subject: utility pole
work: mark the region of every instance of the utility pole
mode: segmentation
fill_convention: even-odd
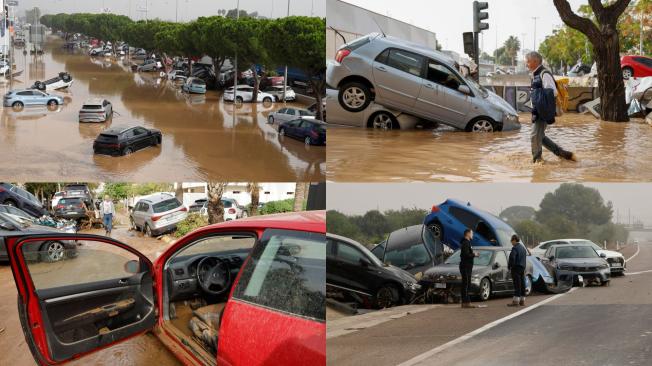
[[[239,74],[238,69],[238,60],[237,49],[238,49],[236,46],[235,54],[235,58],[234,65],[235,69],[234,84],[234,96],[233,103],[235,104],[237,100],[237,94],[238,78]],[[239,0],[237,0],[236,15],[236,21],[239,20]],[[234,127],[235,125],[235,107],[234,109]]]
[[[286,91],[287,87],[288,71],[288,67],[286,63],[284,73],[284,75],[283,94],[282,94],[284,106],[286,103]],[[287,15],[289,18],[290,10],[290,0],[288,0],[287,3]]]
[[[473,1],[473,36],[474,61],[476,65],[477,69],[475,74],[476,76],[475,78],[477,82],[479,79],[479,71],[480,67],[479,56],[479,38],[481,31],[489,29],[489,24],[482,21],[489,18],[489,14],[483,10],[488,9],[488,2]]]
[[[537,19],[540,17],[532,17],[532,18],[534,21],[534,27],[533,44],[533,51],[535,51],[537,50],[536,43],[536,25]]]

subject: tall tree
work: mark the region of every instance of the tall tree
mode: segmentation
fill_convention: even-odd
[[[606,121],[621,122],[628,121],[627,108],[625,101],[625,91],[620,64],[620,41],[617,26],[619,17],[627,8],[631,0],[617,0],[606,6],[602,4],[602,0],[587,0],[596,18],[595,24],[591,19],[577,15],[572,9],[567,0],[552,0],[563,22],[572,28],[585,34],[593,46],[594,57],[597,64],[599,89],[601,101],[600,118]]]
[[[225,182],[207,182],[208,198],[207,210],[208,212],[208,222],[211,224],[222,222],[224,219],[224,207],[222,201],[222,196],[226,187],[227,183]]]
[[[247,184],[247,190],[251,197],[250,213],[251,217],[257,215],[258,211],[259,200],[260,190],[260,184],[258,183],[252,182]]]
[[[294,202],[294,211],[303,211],[303,206],[306,199],[308,183],[302,182],[297,182],[295,187]]]
[[[517,37],[513,36],[511,36],[504,42],[505,51],[509,58],[511,62],[511,65],[514,66],[515,64],[515,60],[519,51],[520,51],[521,46],[520,42]]]

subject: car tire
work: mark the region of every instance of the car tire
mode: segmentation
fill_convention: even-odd
[[[496,123],[491,118],[487,117],[479,117],[470,121],[467,125],[465,129],[468,132],[492,132],[496,131]]]
[[[492,288],[490,279],[486,277],[481,280],[480,284],[480,288],[478,296],[481,301],[486,301],[490,299],[491,297],[491,290]]]
[[[59,241],[51,241],[43,244],[40,249],[41,255],[40,260],[43,262],[57,262],[65,258],[65,247],[63,243]]]
[[[285,130],[284,128],[280,128],[278,134],[279,132],[279,136],[285,136]]]
[[[129,155],[133,153],[133,151],[130,147],[126,147],[124,150],[123,148],[122,155],[125,156]]]
[[[313,144],[312,140],[310,136],[306,136],[304,140],[304,144],[308,146],[312,145]]]
[[[366,84],[354,81],[352,82],[348,82],[342,85],[339,89],[338,96],[338,100],[342,108],[350,112],[360,112],[367,108],[371,101],[371,90]]]
[[[379,288],[374,297],[374,302],[375,306],[379,309],[387,308],[391,307],[395,305],[399,302],[399,293],[395,286],[390,284],[385,284]]]
[[[533,287],[533,283],[531,275],[526,275],[525,278],[525,296],[530,296],[531,292],[532,294]]]
[[[628,79],[632,77],[634,77],[634,72],[632,68],[630,67],[623,67],[622,70],[623,79],[627,80]]]
[[[270,115],[268,118],[268,121],[270,124],[274,124],[274,117]]]
[[[150,237],[154,237],[153,233],[149,225],[149,224],[146,223],[144,227],[144,232],[146,236]]]
[[[269,104],[273,103],[273,102],[272,98],[268,97],[264,97],[266,98],[263,98],[263,104]]]
[[[243,98],[240,96],[239,96],[235,98],[235,102],[238,103],[243,103]]]
[[[374,114],[370,117],[368,123],[368,127],[375,129],[387,130],[396,129],[400,129],[397,121],[394,115],[388,112],[381,111]]]
[[[25,105],[21,102],[17,101],[12,104],[12,107],[15,109],[22,109],[24,106]]]
[[[134,231],[139,231],[139,230],[133,219],[133,218],[130,217],[130,228]]]
[[[52,99],[47,102],[47,105],[50,107],[57,106],[58,104],[58,102],[56,100]]]
[[[430,229],[435,237],[441,241],[443,240],[444,232],[443,226],[442,226],[440,222],[436,221],[438,222],[436,222],[430,226]]]

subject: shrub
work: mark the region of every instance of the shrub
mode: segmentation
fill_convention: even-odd
[[[178,238],[183,236],[192,231],[200,227],[208,225],[208,221],[207,218],[197,213],[190,213],[187,218],[177,224],[177,228],[173,235]]]
[[[294,211],[294,199],[285,199],[287,200],[273,201],[265,203],[261,209],[259,210],[259,214],[264,215],[277,213],[290,212]]]

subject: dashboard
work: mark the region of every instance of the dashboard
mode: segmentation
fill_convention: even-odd
[[[229,264],[232,282],[236,277],[245,260],[252,249],[237,249],[239,250],[224,251],[176,257],[171,260],[166,272],[169,285],[169,289],[168,293],[170,301],[179,301],[198,297],[204,295],[197,279],[197,268],[200,261],[207,257],[215,257],[224,260]]]

